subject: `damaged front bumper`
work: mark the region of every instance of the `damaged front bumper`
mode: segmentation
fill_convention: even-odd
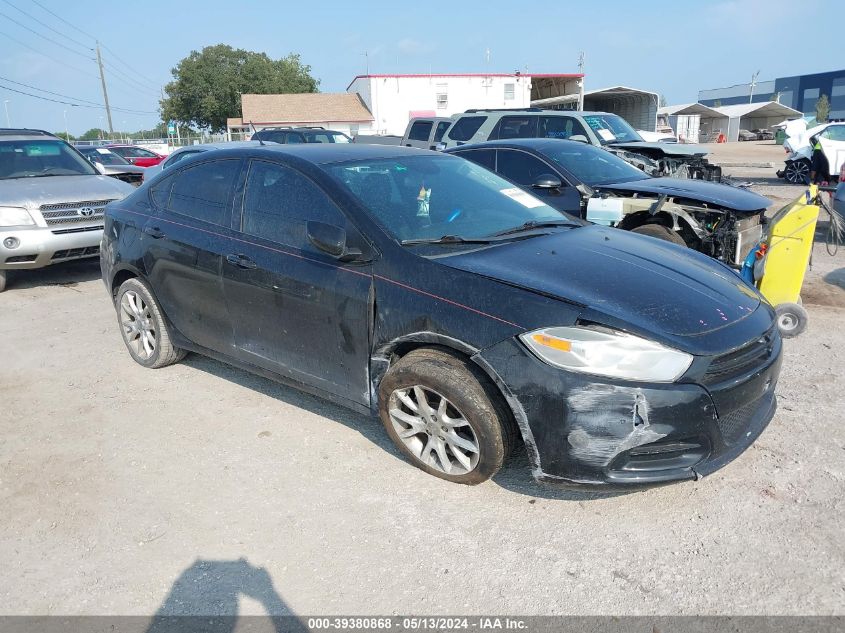
[[[706,386],[690,382],[663,384],[634,383],[569,372],[549,366],[532,355],[515,339],[504,341],[479,353],[475,360],[496,374],[499,385],[507,385],[506,398],[521,429],[537,481],[575,487],[598,487],[610,490],[663,484],[676,481],[696,479],[717,470],[741,454],[761,434],[776,411],[775,387],[781,366],[781,341],[776,337],[766,360],[740,374]]]

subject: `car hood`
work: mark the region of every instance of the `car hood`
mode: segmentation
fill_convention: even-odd
[[[135,165],[128,164],[126,165],[103,165],[103,170],[105,175],[110,175],[131,173],[136,174],[144,174],[147,168]]]
[[[652,238],[606,227],[588,226],[437,259],[442,264],[587,307],[648,332],[682,337],[702,335],[733,324],[749,316],[760,304],[759,296],[730,269],[694,251]]]
[[[726,185],[693,179],[686,179],[663,177],[657,178],[647,178],[618,184],[598,185],[592,188],[598,191],[604,190],[619,193],[649,193],[686,198],[715,205],[740,212],[759,211],[766,208],[772,203],[768,198],[746,190]]]
[[[632,141],[628,142],[614,142],[607,147],[613,148],[624,149],[635,152],[638,150],[657,150],[667,156],[692,157],[699,157],[707,155],[710,152],[705,148],[699,145],[640,141]]]
[[[98,175],[81,175],[77,176],[54,176],[31,178],[0,179],[0,199],[4,205],[36,209],[42,205],[58,203],[109,200],[121,199],[136,190],[133,186],[108,176]]]

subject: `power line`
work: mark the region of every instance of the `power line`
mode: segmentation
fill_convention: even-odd
[[[85,100],[49,91],[8,79],[0,76],[0,80],[32,89],[41,92],[81,102],[82,103],[74,103],[70,101],[55,99],[23,91],[0,84],[0,87],[9,91],[47,101],[64,104],[73,107],[80,107],[96,109],[105,109],[105,105],[94,102]],[[117,107],[112,107],[113,110],[133,114],[158,114],[158,112],[150,111],[143,111]]]
[[[91,78],[98,78],[93,74],[80,69],[61,60],[47,54],[4,32],[0,31],[0,35],[2,35],[22,46],[54,62],[76,71]]]
[[[157,82],[144,75],[139,72],[134,68],[120,58],[114,51],[105,45],[101,43],[102,48],[107,51],[119,62],[126,68],[130,71],[136,74],[139,78],[144,80],[144,82],[149,84],[154,87],[158,90],[160,86],[160,82]]]
[[[114,67],[114,65],[103,60],[103,65],[113,73],[112,78],[116,78],[120,79],[122,77],[124,82],[135,85],[137,89],[158,96],[158,88],[152,88],[138,82],[121,70]]]
[[[13,4],[8,0],[4,0],[2,1],[22,14],[53,32],[76,44],[86,50],[92,50],[90,47],[67,35],[57,30]]]
[[[70,52],[80,56],[86,59],[93,60],[93,58],[89,57],[85,54],[79,52],[38,32],[32,29],[11,17],[0,11],[0,16],[2,16],[14,23],[29,31],[45,40],[63,48]]]
[[[43,10],[73,29],[88,37],[92,40],[96,40],[97,38],[78,27],[72,24],[65,19],[59,16],[51,10],[46,7],[37,0],[32,0],[32,2],[38,6]]]

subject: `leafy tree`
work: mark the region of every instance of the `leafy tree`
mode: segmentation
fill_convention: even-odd
[[[665,96],[666,95],[661,94],[659,97],[659,107],[664,107],[668,106],[668,102]]]
[[[827,122],[830,109],[830,105],[828,97],[826,94],[822,94],[817,101],[815,110],[816,114],[816,122],[819,124]]]
[[[68,134],[65,132],[54,132],[53,134],[58,137],[61,138],[66,141],[72,141],[77,139],[72,135]]]
[[[166,96],[161,102],[162,119],[173,120],[217,132],[225,130],[227,117],[237,116],[240,112],[240,95],[244,93],[267,94],[316,92],[319,81],[310,75],[311,67],[301,63],[299,55],[291,54],[275,61],[265,54],[233,48],[223,43],[203,48],[200,52],[193,51],[172,70],[174,80],[165,87]]]
[[[714,101],[713,107],[716,108],[722,107],[722,103],[720,99],[719,101],[718,99]]]
[[[106,131],[99,128],[91,128],[77,139],[86,141],[102,139],[108,138],[108,134]]]

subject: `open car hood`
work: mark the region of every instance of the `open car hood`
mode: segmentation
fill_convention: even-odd
[[[758,212],[767,208],[772,203],[768,198],[746,190],[730,186],[701,180],[664,177],[658,177],[606,185],[596,185],[593,189],[597,191],[609,191],[622,195],[628,193],[664,195],[688,199],[741,212]]]
[[[666,242],[616,229],[594,226],[587,226],[438,259],[439,263],[588,307],[648,332],[679,337],[698,336],[733,324],[751,315],[760,304],[760,298],[734,272],[701,254]]]

